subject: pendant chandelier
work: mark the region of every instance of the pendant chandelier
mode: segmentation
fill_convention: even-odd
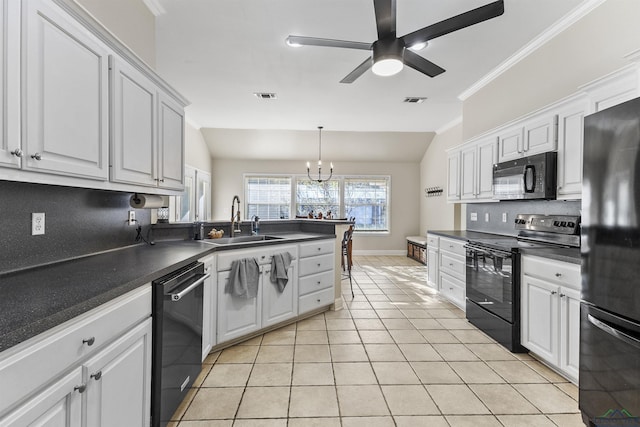
[[[318,167],[318,177],[319,178],[315,179],[310,176],[310,162],[307,162],[306,167],[307,165],[307,170],[308,178],[313,181],[320,183],[330,180],[332,176],[333,172],[333,165],[334,164],[330,163],[330,175],[326,178],[322,178],[322,171],[321,148],[321,133],[324,126],[318,126],[319,134],[319,148],[318,163],[317,161]]]

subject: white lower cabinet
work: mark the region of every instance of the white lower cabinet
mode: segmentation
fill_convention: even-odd
[[[215,254],[198,261],[204,262],[205,274],[211,275],[205,281],[203,285],[203,298],[202,343],[202,360],[204,361],[214,345],[216,344],[217,336],[217,318],[216,314],[217,306],[217,297],[216,286],[217,276],[215,266]]]
[[[151,370],[151,350],[152,328],[150,318],[106,348],[97,355],[84,364],[83,375],[86,386],[86,417],[88,426],[105,427],[119,425],[124,419],[129,426],[148,426],[150,422],[150,388],[146,385],[150,384]]]
[[[218,272],[218,293],[217,322],[218,333],[217,336],[219,343],[233,339],[248,334],[257,330],[261,327],[261,304],[262,296],[263,278],[261,273],[258,285],[257,297],[247,298],[225,293],[225,288],[229,280],[230,271]]]
[[[578,381],[580,314],[580,266],[539,257],[523,255],[521,263],[522,267],[521,284],[521,342],[525,347],[573,381]]]
[[[466,282],[465,245],[466,241],[441,237],[440,236],[439,242],[438,284],[441,294],[454,304],[464,311],[466,308]]]
[[[289,280],[281,293],[277,285],[270,280],[271,270],[271,266],[266,266],[262,274],[263,275],[262,310],[262,327],[270,326],[297,316],[298,312],[298,299],[297,260],[293,260],[290,265],[287,274]]]
[[[151,355],[151,288],[149,284],[74,319],[0,354],[0,426],[105,426],[121,425],[125,419],[127,426],[147,427],[150,423]]]
[[[300,244],[299,278],[300,284],[298,312],[302,314],[321,308],[334,303],[335,299],[334,290],[335,246],[334,240],[321,240],[312,242]]]
[[[439,236],[432,234],[427,233],[427,269],[428,273],[427,280],[427,284],[433,288],[437,290],[440,288],[438,286],[439,282],[439,272],[438,268],[439,264]]]

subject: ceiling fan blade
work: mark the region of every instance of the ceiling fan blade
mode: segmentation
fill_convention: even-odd
[[[416,53],[409,50],[405,50],[404,55],[404,64],[418,71],[431,77],[434,77],[446,71],[439,66],[430,61],[429,61]]]
[[[347,41],[331,39],[318,38],[301,36],[289,35],[286,40],[287,44],[294,46],[294,45],[315,46],[332,47],[356,49],[366,50],[370,50],[372,45],[371,43],[367,43],[351,41]]]
[[[372,58],[373,57],[369,57],[362,63],[357,67],[350,73],[339,82],[341,83],[352,83],[371,67],[373,63]]]
[[[396,0],[374,0],[374,5],[378,38],[379,39],[396,38]]]
[[[499,16],[504,13],[504,0],[498,0],[483,6],[423,28],[415,31],[406,35],[401,38],[404,42],[405,46],[409,47],[417,43],[426,42],[430,40],[467,27]]]

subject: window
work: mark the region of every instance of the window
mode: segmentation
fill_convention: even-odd
[[[316,215],[321,212],[325,217],[329,211],[335,217],[340,216],[340,186],[338,180],[334,179],[330,181],[320,183],[305,178],[301,178],[296,181],[296,215],[301,216],[306,216],[310,213]]]
[[[388,231],[388,210],[389,178],[373,177],[369,178],[344,178],[344,195],[345,217],[356,217],[356,231]]]
[[[262,219],[289,219],[291,210],[291,177],[265,176],[247,176],[245,179],[245,186],[247,205],[245,218],[249,219],[256,215]]]

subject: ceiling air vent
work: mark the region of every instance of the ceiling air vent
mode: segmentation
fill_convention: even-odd
[[[257,92],[253,94],[259,99],[277,99],[277,97],[275,93],[263,93]]]
[[[424,97],[406,97],[403,101],[403,102],[408,103],[415,103],[417,104],[422,103],[428,98]]]

